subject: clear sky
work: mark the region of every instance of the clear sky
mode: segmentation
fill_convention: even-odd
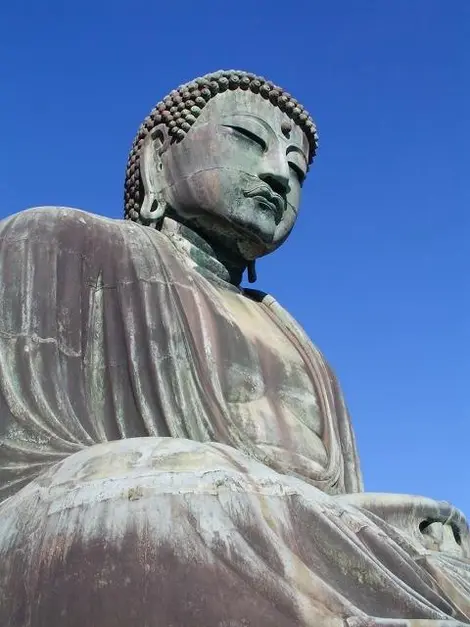
[[[56,0],[3,2],[0,11],[0,217],[35,205],[56,204],[76,207],[118,218],[122,213],[122,186],[127,153],[137,128],[154,103],[180,84],[215,69],[243,69],[261,74],[293,93],[310,110],[319,127],[321,149],[306,182],[300,219],[287,245],[258,264],[258,288],[272,293],[301,322],[315,343],[327,354],[343,385],[357,434],[367,490],[414,493],[449,500],[470,515],[470,360],[469,281],[470,203],[470,0],[296,0],[200,0],[196,1],[103,0],[70,2]]]

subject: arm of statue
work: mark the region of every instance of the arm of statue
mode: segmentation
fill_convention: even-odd
[[[169,394],[164,386],[159,389],[153,382],[168,378],[168,374],[155,372],[152,380],[147,374],[154,371],[153,359],[159,348],[167,354],[170,349],[161,330],[171,322],[171,311],[158,306],[160,296],[164,299],[166,287],[159,277],[159,253],[145,229],[133,223],[109,219],[68,208],[42,207],[28,210],[0,222],[0,502],[58,461],[82,449],[102,442],[145,435],[169,435],[170,431],[163,418],[162,393]],[[152,281],[156,284],[151,296],[147,287]]]
[[[342,503],[348,506],[352,506],[366,512],[375,521],[382,521],[400,532],[405,533],[416,541],[429,549],[450,555],[464,557],[470,550],[470,536],[468,523],[464,515],[449,503],[419,496],[402,494],[380,493],[367,493],[344,494],[334,498],[338,503]]]

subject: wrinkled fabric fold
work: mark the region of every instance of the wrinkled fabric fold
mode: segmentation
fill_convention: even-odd
[[[186,263],[166,236],[147,227],[64,208],[39,208],[26,211],[0,222],[0,502],[57,460],[90,445],[114,439],[144,436],[168,436],[227,443],[274,467],[276,461],[257,447],[240,426],[236,405],[228,401],[222,380],[227,361],[223,348],[237,343],[237,352],[250,354],[249,339],[243,338],[220,313],[223,297],[220,290]],[[303,469],[293,466],[287,469],[327,492],[360,491],[362,484],[350,422],[336,380],[321,354],[313,347],[297,324],[271,297],[250,293],[246,296],[257,301],[302,353],[309,376],[318,393],[324,425],[324,442],[328,456],[327,468],[319,469],[315,461],[303,460]]]
[[[442,516],[464,520],[461,514],[447,504],[418,497],[394,497],[402,503],[393,525],[346,497],[328,495],[301,480],[277,473],[227,445],[170,438],[144,438],[108,442],[84,450],[57,464],[15,496],[0,505],[0,586],[4,593],[0,614],[21,604],[35,608],[33,625],[48,625],[54,616],[70,617],[67,625],[95,624],[118,627],[144,623],[147,616],[158,616],[158,625],[186,625],[198,617],[198,624],[214,627],[227,624],[286,627],[401,626],[440,627],[443,620],[448,627],[470,624],[470,544],[467,526],[462,536],[461,555],[453,557],[425,548],[416,532],[420,520]],[[387,501],[390,495],[376,495],[374,502]],[[17,590],[19,580],[10,574],[25,573]],[[388,503],[391,515],[397,509]]]
[[[283,363],[270,363],[274,353],[262,342],[252,346],[228,308],[224,290],[193,269],[163,233],[132,223],[108,219],[65,208],[38,208],[0,222],[0,591],[0,623],[41,627],[64,615],[68,625],[99,624],[103,627],[146,623],[149,615],[158,615],[161,624],[187,624],[196,609],[205,627],[254,624],[260,627],[374,627],[453,627],[470,623],[470,539],[465,516],[447,504],[417,497],[364,494],[351,422],[339,386],[327,362],[295,321],[271,296],[251,290],[236,296],[240,315],[248,301],[276,338],[282,337],[293,351],[316,402],[307,406],[322,417],[316,434],[316,415],[296,425],[327,451],[325,464],[288,448],[299,435],[282,421]],[[242,427],[246,402],[228,387],[226,370],[238,357],[258,395],[247,411],[254,421],[266,418],[258,408],[277,386],[281,393],[261,406],[271,410],[267,417],[286,439],[281,465],[274,446],[262,446]],[[441,523],[456,534],[452,552],[428,549],[421,532],[421,524]]]

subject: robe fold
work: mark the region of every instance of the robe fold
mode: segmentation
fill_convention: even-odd
[[[468,525],[462,514],[446,504],[416,497],[364,494],[353,431],[339,386],[327,363],[299,326],[272,297],[250,290],[235,294],[197,273],[165,234],[130,222],[109,219],[66,208],[35,208],[2,221],[0,227],[0,622],[11,627],[108,626],[294,627],[392,625],[396,627],[432,627],[470,624],[470,545]],[[447,540],[440,545],[422,534],[440,524]]]
[[[0,624],[10,627],[188,627],[461,627],[470,624],[470,546],[468,528],[462,515],[448,504],[417,497],[374,495],[370,503],[354,504],[354,495],[328,495],[304,481],[278,473],[229,446],[216,443],[201,443],[183,439],[146,437],[109,442],[87,448],[48,470],[0,506]],[[418,529],[421,521],[430,519],[449,523],[459,530],[461,541],[449,554],[424,546]]]
[[[224,292],[194,270],[162,233],[130,222],[113,220],[66,208],[39,208],[21,212],[0,224],[0,502],[58,460],[84,447],[109,440],[145,436],[167,436],[221,442],[235,447],[276,468],[275,456],[248,437],[242,423],[256,421],[263,413],[282,430],[281,402],[264,403],[278,375],[273,365],[263,376],[260,365],[273,358],[262,345],[255,355],[250,340],[241,333],[224,302]],[[362,485],[352,429],[336,379],[323,358],[291,317],[271,297],[249,292],[266,315],[299,350],[315,392],[323,424],[323,441],[328,458],[324,468],[306,455],[293,455],[291,465],[282,469],[300,476],[325,491],[335,493],[358,491]],[[242,378],[253,380],[261,390],[237,403],[231,386],[236,387],[225,372],[235,364],[242,370]],[[289,440],[300,439],[293,430],[282,433],[283,454],[290,455]]]

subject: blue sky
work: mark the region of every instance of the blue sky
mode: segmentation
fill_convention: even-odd
[[[139,124],[157,100],[179,84],[212,70],[234,68],[256,72],[282,85],[304,103],[318,123],[321,149],[307,180],[300,218],[290,240],[281,250],[258,264],[258,288],[273,293],[303,325],[314,342],[327,354],[343,385],[357,434],[367,490],[414,493],[449,500],[470,515],[469,472],[470,425],[469,220],[470,2],[466,0],[299,0],[292,4],[265,0],[151,2],[147,0],[80,2],[17,0],[3,3],[0,12],[0,217],[34,205],[53,204],[72,206],[114,217],[121,217],[123,177],[128,150]]]

